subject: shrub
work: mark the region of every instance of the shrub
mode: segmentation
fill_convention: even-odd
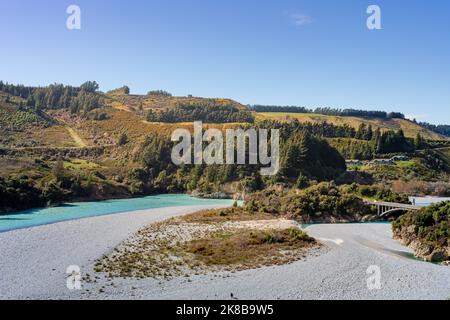
[[[128,143],[128,135],[127,137],[126,133],[123,133],[119,136],[117,144],[120,146],[124,145]]]
[[[362,216],[366,214],[373,214],[372,209],[363,202],[362,199],[355,195],[342,192],[337,186],[332,183],[323,182],[300,191],[289,190],[280,192],[274,189],[267,189],[251,195],[247,200],[245,210],[253,212],[258,212],[285,215],[295,218],[304,222],[313,221],[357,220]]]

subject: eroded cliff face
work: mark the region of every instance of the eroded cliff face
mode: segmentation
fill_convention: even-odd
[[[402,226],[393,228],[394,239],[399,240],[402,244],[407,246],[413,249],[417,258],[422,259],[426,261],[433,262],[441,262],[445,265],[450,265],[450,246],[448,240],[446,245],[441,246],[434,243],[429,242],[422,238],[418,236],[417,232],[418,228],[416,225],[411,225],[407,226]]]

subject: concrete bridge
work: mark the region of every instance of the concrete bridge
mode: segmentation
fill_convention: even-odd
[[[391,213],[398,212],[414,210],[419,210],[423,208],[418,206],[407,204],[396,203],[390,202],[376,201],[364,200],[365,204],[376,206],[377,208],[378,215],[382,217],[390,215]]]

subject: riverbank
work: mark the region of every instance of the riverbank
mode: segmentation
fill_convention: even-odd
[[[7,232],[0,234],[1,268],[0,298],[5,299],[207,299],[228,299],[232,296],[241,299],[450,299],[450,270],[446,267],[411,259],[412,251],[393,239],[390,224],[367,224],[311,225],[306,228],[307,233],[322,242],[325,248],[308,256],[304,259],[290,264],[236,272],[223,272],[174,278],[169,280],[117,278],[111,281],[93,271],[95,261],[112,250],[142,227],[171,217],[193,212],[207,208],[200,206],[182,208],[164,208],[89,218]],[[79,265],[83,276],[89,275],[92,280],[88,283],[82,282],[82,290],[69,290],[66,286],[66,268],[71,265]],[[377,265],[381,273],[381,289],[368,289],[367,280],[370,276],[367,272],[368,266]]]
[[[167,207],[93,217],[50,224],[0,233],[0,250],[2,257],[0,261],[0,299],[77,299],[83,297],[80,291],[71,291],[66,288],[66,271],[68,266],[75,265],[80,266],[82,274],[91,273],[94,261],[112,249],[144,226],[176,216],[207,209],[225,207],[229,205],[210,205],[212,204],[181,207]]]

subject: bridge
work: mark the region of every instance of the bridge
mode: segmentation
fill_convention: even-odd
[[[377,207],[377,212],[380,217],[382,217],[390,215],[391,213],[398,212],[414,210],[419,210],[423,208],[418,206],[407,204],[396,203],[390,202],[376,201],[364,200],[365,204],[372,205]]]

